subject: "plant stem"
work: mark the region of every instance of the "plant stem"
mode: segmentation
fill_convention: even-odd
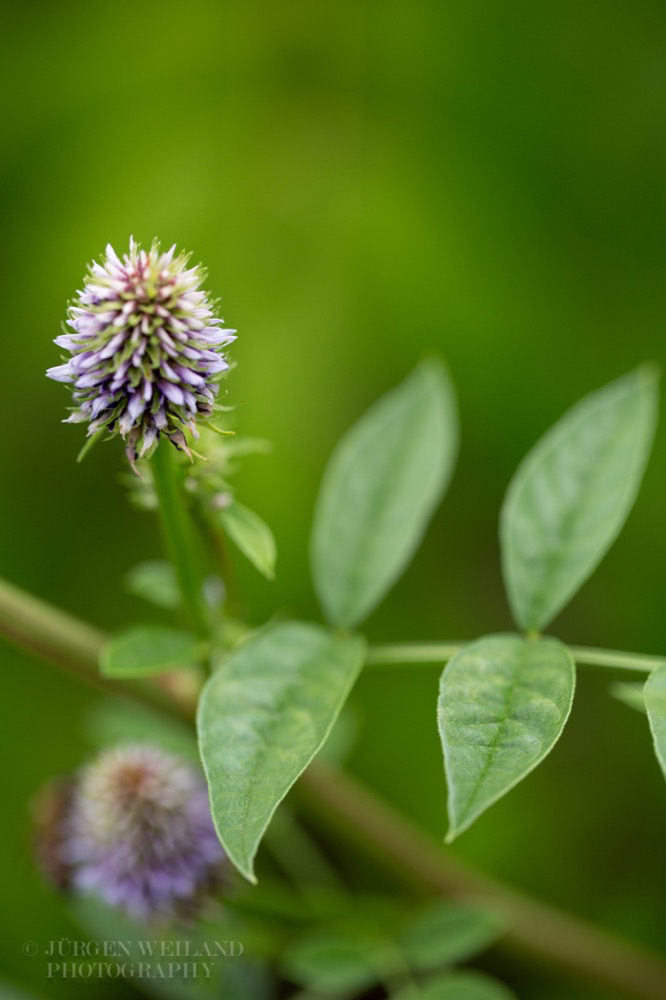
[[[366,665],[372,667],[395,666],[403,666],[409,664],[421,664],[425,665],[446,662],[459,652],[467,643],[462,641],[446,643],[422,643],[371,645],[368,649],[366,655]]]
[[[235,571],[226,535],[224,531],[214,517],[210,513],[205,520],[205,527],[212,546],[220,574],[225,586],[225,609],[227,614],[233,617],[238,614],[241,607],[241,603]]]
[[[166,674],[148,681],[130,683],[106,680],[98,671],[100,653],[108,641],[108,636],[94,627],[5,581],[0,578],[0,635],[17,646],[56,666],[100,691],[143,703],[149,702],[163,711],[191,718],[195,708],[192,698],[184,695],[180,675]]]
[[[96,672],[98,658],[107,637],[99,630],[5,581],[0,580],[0,633],[10,640],[29,649],[46,660],[66,668],[72,672],[90,674],[92,664]]]
[[[190,520],[184,501],[178,472],[173,460],[172,444],[162,440],[151,459],[151,465],[155,489],[158,499],[164,538],[178,581],[184,608],[192,626],[199,636],[206,637],[209,633],[209,623],[203,597],[203,577],[194,546]]]
[[[570,649],[577,664],[613,668],[638,672],[648,673],[657,668],[666,664],[666,657],[593,648],[575,646]]]
[[[444,849],[427,834],[354,778],[321,760],[303,774],[299,784],[301,793],[330,824],[363,847],[371,857],[382,856],[400,876],[436,892],[488,906],[505,919],[508,929],[505,941],[509,946],[527,952],[561,969],[624,991],[629,996],[652,1000],[662,1000],[666,995],[666,968],[658,957],[635,945],[631,944],[485,875]]]
[[[380,857],[405,880],[427,887],[428,891],[483,901],[503,913],[510,928],[506,944],[557,966],[644,1000],[662,1000],[666,995],[666,966],[658,958],[638,946],[632,945],[474,870],[355,779],[320,760],[308,768],[299,782],[300,793],[347,838],[361,844],[374,859]],[[97,658],[106,637],[94,628],[0,580],[0,633],[21,647],[63,668],[74,670],[79,677],[114,694],[126,688],[98,677]],[[136,699],[165,707],[167,697],[169,711],[193,721],[195,705],[174,701],[174,693],[157,684],[158,679],[130,689]]]
[[[411,664],[428,665],[446,662],[459,652],[467,643],[462,642],[391,644],[370,646],[366,658],[366,664],[371,667],[396,666]],[[666,664],[666,657],[580,646],[570,646],[569,649],[577,664],[604,667],[645,673]]]

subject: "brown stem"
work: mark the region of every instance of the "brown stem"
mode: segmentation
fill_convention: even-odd
[[[109,638],[103,632],[60,609],[0,579],[0,635],[14,644],[53,664],[98,690],[144,703],[148,701],[161,709],[191,720],[195,715],[196,700],[183,683],[183,674],[166,674],[151,681],[130,683],[105,679],[99,672],[98,664],[101,651]]]
[[[503,941],[509,946],[529,953],[553,966],[616,989],[620,988],[629,996],[652,1000],[663,1000],[666,996],[666,968],[659,957],[636,945],[631,944],[576,917],[559,910],[486,875],[459,859],[353,777],[321,760],[305,772],[300,781],[300,791],[317,811],[326,815],[328,822],[353,839],[374,857],[379,853],[399,875],[438,893],[486,904],[503,917],[510,930]]]
[[[348,839],[356,841],[374,856],[380,855],[403,878],[414,881],[436,893],[484,901],[503,914],[510,929],[505,943],[561,969],[622,991],[627,996],[650,1000],[663,1000],[666,995],[666,966],[657,956],[491,878],[461,861],[358,781],[321,760],[310,766],[300,780],[301,793]],[[30,652],[72,672],[85,681],[114,693],[120,692],[159,705],[180,716],[193,720],[195,707],[191,698],[184,698],[168,679],[136,686],[122,685],[99,678],[97,667],[99,653],[106,639],[102,632],[0,580],[0,634]]]

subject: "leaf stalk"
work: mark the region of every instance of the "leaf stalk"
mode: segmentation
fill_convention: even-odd
[[[366,665],[373,668],[404,666],[411,664],[422,666],[447,662],[468,644],[468,642],[450,642],[391,644],[373,645],[369,647],[366,657]],[[645,673],[649,673],[658,667],[666,664],[666,656],[652,655],[582,646],[569,646],[570,652],[578,665],[591,666]]]

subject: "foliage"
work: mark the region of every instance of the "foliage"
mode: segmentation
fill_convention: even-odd
[[[256,443],[207,432],[194,465],[160,446],[131,490],[142,506],[159,509],[170,560],[141,563],[127,575],[127,589],[166,612],[182,616],[189,628],[144,623],[112,638],[100,652],[100,671],[110,681],[157,677],[173,695],[195,701],[198,745],[209,789],[212,817],[228,861],[254,886],[256,855],[266,836],[267,853],[292,873],[311,864],[321,877],[328,864],[293,827],[288,836],[270,821],[294,784],[324,746],[366,660],[378,667],[383,658],[357,629],[400,578],[419,545],[451,479],[459,435],[454,390],[443,364],[429,359],[360,418],[336,448],[325,473],[315,511],[311,543],[312,577],[327,624],[277,620],[254,630],[233,605],[227,540],[231,540],[269,581],[275,576],[276,544],[269,527],[237,499],[233,481],[234,457],[257,450]],[[636,498],[654,435],[658,378],[647,365],[581,401],[536,444],[512,480],[501,512],[500,535],[506,588],[519,634],[488,635],[465,645],[402,646],[387,657],[407,662],[444,661],[437,712],[448,790],[449,842],[540,764],[560,737],[573,705],[576,660],[616,667],[642,661],[639,655],[579,649],[541,632],[589,577],[619,532]],[[512,995],[500,984],[477,973],[446,970],[493,944],[505,927],[495,914],[450,902],[431,904],[415,914],[384,912],[336,887],[310,895],[307,919],[269,887],[254,889],[236,879],[227,897],[234,912],[246,914],[267,955],[279,956],[282,978],[315,996],[353,997],[378,984],[395,1000],[502,1000]],[[177,746],[192,760],[193,741],[158,718],[101,713],[95,728],[102,743],[142,732],[163,746]],[[656,666],[641,695],[625,685],[617,694],[634,705],[644,698],[658,760],[666,772],[666,667]],[[291,929],[278,933],[262,923],[261,905],[280,910]]]

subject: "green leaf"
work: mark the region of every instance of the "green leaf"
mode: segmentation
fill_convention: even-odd
[[[138,626],[112,639],[103,649],[100,658],[100,668],[103,675],[112,678],[140,677],[191,665],[197,658],[199,647],[199,640],[189,633],[160,626]]]
[[[272,531],[264,521],[254,512],[235,501],[231,506],[220,511],[220,519],[227,534],[258,571],[270,580],[274,579],[277,553],[275,540]]]
[[[249,880],[254,882],[253,861],[259,843],[279,803],[325,741],[362,666],[365,643],[357,637],[340,638],[319,627],[298,623],[274,625],[250,640],[225,660],[206,684],[199,703],[198,728],[200,747],[210,791],[213,818],[221,841],[230,859]]]
[[[177,610],[180,606],[180,594],[175,573],[172,564],[166,561],[157,560],[141,563],[136,566],[126,575],[125,584],[127,591],[157,606],[170,610]]]
[[[443,365],[434,361],[421,364],[402,384],[378,401],[341,440],[332,457],[325,473],[315,513],[311,552],[314,583],[327,618],[332,624],[349,627],[358,623],[370,613],[402,573],[421,540],[431,516],[448,484],[457,451],[457,421],[453,388]]]
[[[575,665],[569,650],[555,639],[526,639],[512,634],[485,637],[470,644],[450,660],[442,675],[438,708],[438,719],[448,782],[449,842],[469,826],[477,817],[521,780],[543,760],[558,739],[570,712],[575,686]]]
[[[472,909],[446,901],[438,901],[430,905],[412,918],[403,930],[401,937],[402,948],[410,965],[417,971],[426,971],[465,960],[488,948],[502,932],[502,924],[494,914]]]
[[[515,994],[499,981],[482,973],[471,971],[456,971],[439,976],[428,981],[416,991],[410,987],[393,996],[391,1000],[516,1000]]]
[[[317,930],[298,940],[284,951],[282,963],[283,971],[287,979],[310,990],[328,995],[360,992],[376,982],[386,963],[387,946],[384,938],[371,928],[352,921],[350,925],[343,927]]]
[[[657,667],[651,674],[646,682],[643,690],[649,723],[653,738],[656,757],[666,777],[666,666]]]
[[[556,616],[594,570],[619,533],[635,501],[652,443],[657,419],[658,375],[654,367],[646,365],[581,400],[541,439],[522,462],[509,487],[501,514],[500,529],[505,583],[516,624],[526,630],[542,630]]]

